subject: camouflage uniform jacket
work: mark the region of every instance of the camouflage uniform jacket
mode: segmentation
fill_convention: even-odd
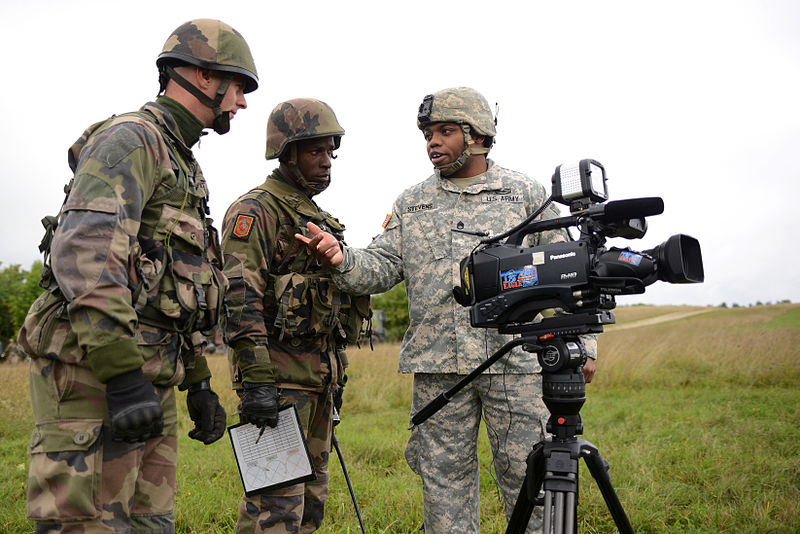
[[[298,233],[307,234],[306,223],[311,220],[342,240],[345,227],[282,176],[275,170],[264,183],[236,200],[228,210],[223,223],[222,244],[225,261],[225,273],[231,284],[225,299],[229,310],[227,330],[234,387],[238,388],[241,381],[274,383],[284,386],[319,388],[342,380],[346,363],[344,348],[347,341],[338,327],[331,329],[321,326],[330,310],[323,309],[333,301],[339,302],[339,307],[348,307],[350,297],[340,292],[330,280],[327,273],[294,236]]]
[[[147,379],[158,385],[190,384],[211,376],[201,353],[203,337],[199,332],[215,326],[225,281],[222,275],[218,237],[206,215],[208,194],[205,179],[190,149],[185,145],[170,112],[156,103],[148,103],[137,112],[116,116],[91,126],[69,150],[69,161],[74,174],[50,247],[53,277],[49,289],[33,304],[19,338],[32,357],[45,357],[90,367],[101,383],[124,372],[142,368]],[[184,382],[183,358],[190,373]]]
[[[383,232],[365,249],[344,248],[344,261],[334,270],[333,279],[343,290],[358,293],[377,293],[386,291],[405,279],[409,304],[410,324],[402,343],[399,359],[399,373],[469,373],[513,336],[500,334],[494,329],[471,328],[467,309],[457,304],[452,295],[452,288],[460,284],[459,264],[479,242],[481,237],[453,231],[459,229],[499,234],[513,227],[538,209],[548,197],[545,188],[539,183],[520,173],[503,168],[488,160],[488,171],[463,190],[437,174],[403,192],[394,203],[391,216]],[[536,356],[515,348],[508,356],[488,369],[486,373],[534,373],[540,371]],[[548,231],[527,237],[529,246],[567,240],[565,231]],[[557,217],[557,210],[553,207],[544,211],[544,218]]]

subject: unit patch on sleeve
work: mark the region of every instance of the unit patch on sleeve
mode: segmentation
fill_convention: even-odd
[[[231,235],[231,238],[245,241],[248,240],[251,229],[255,218],[251,215],[239,214],[233,227]]]
[[[391,220],[392,216],[392,214],[387,214],[385,218],[383,224],[382,222],[382,227],[385,229]]]

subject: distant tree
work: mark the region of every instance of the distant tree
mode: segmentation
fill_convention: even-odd
[[[408,304],[405,282],[397,285],[387,292],[372,296],[371,302],[373,310],[384,310],[386,321],[385,327],[388,341],[400,341],[409,325]]]
[[[728,306],[726,302],[722,302],[720,305],[721,308],[728,308]]]
[[[42,261],[35,261],[29,271],[22,269],[19,265],[13,264],[0,270],[0,340],[4,345],[10,340],[16,337],[17,333],[23,322],[32,303],[43,290],[38,286],[42,265]]]

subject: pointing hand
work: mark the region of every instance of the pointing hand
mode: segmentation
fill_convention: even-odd
[[[343,259],[343,255],[341,247],[337,239],[330,233],[324,231],[312,222],[307,222],[307,228],[311,237],[306,237],[301,234],[295,234],[295,238],[305,244],[313,256],[324,266],[336,266],[342,263]]]

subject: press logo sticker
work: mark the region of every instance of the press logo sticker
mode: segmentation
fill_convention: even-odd
[[[620,261],[628,263],[637,266],[639,265],[642,259],[641,255],[630,252],[625,251],[621,251],[619,258]]]
[[[254,221],[254,217],[249,215],[239,214],[233,228],[231,237],[243,240],[247,240]]]
[[[520,269],[514,269],[506,271],[502,271],[500,274],[502,290],[507,290],[533,286],[538,285],[538,271],[536,267],[532,265],[528,265]]]

